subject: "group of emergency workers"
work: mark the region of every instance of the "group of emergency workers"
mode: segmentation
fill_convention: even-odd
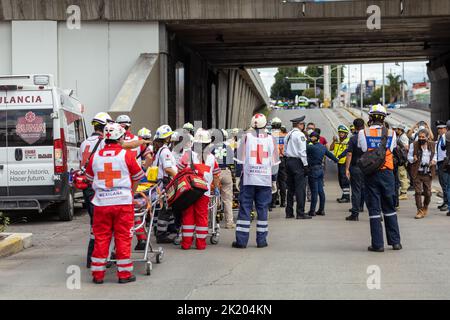
[[[146,172],[152,169],[157,171],[157,179],[163,189],[180,171],[189,167],[209,185],[208,191],[190,207],[178,213],[164,205],[157,216],[156,243],[173,243],[178,232],[182,235],[181,249],[189,250],[194,242],[198,250],[205,250],[208,233],[208,209],[211,196],[222,196],[226,229],[235,229],[236,239],[231,246],[235,248],[247,248],[252,215],[256,211],[256,240],[258,249],[268,246],[268,212],[278,205],[285,210],[286,218],[308,219],[325,215],[324,173],[326,157],[337,164],[339,185],[342,191],[338,203],[351,203],[349,221],[358,221],[365,204],[369,212],[371,236],[369,251],[382,252],[384,248],[382,221],[385,225],[387,243],[395,250],[402,249],[397,214],[400,200],[406,200],[409,187],[414,186],[417,209],[416,219],[424,218],[428,213],[431,196],[431,181],[436,171],[443,190],[444,204],[438,208],[444,211],[449,209],[450,176],[447,171],[450,148],[450,123],[436,122],[439,133],[437,143],[433,142],[431,131],[423,121],[409,131],[402,125],[389,126],[385,120],[388,115],[384,106],[376,105],[369,110],[369,121],[366,127],[363,119],[355,119],[351,126],[340,125],[330,146],[314,123],[305,124],[305,116],[290,120],[293,128],[289,133],[280,119],[275,117],[269,124],[264,114],[254,114],[248,131],[232,130],[216,130],[195,129],[191,123],[186,123],[182,129],[175,131],[168,125],[159,126],[153,138],[150,129],[142,128],[136,136],[132,132],[132,122],[129,116],[121,115],[115,121],[106,113],[98,113],[92,121],[94,133],[82,143],[79,155],[80,164],[90,183],[83,192],[91,223],[91,238],[88,245],[87,266],[91,268],[94,283],[103,283],[112,239],[114,239],[114,251],[120,284],[135,281],[131,252],[134,222],[133,196],[139,183],[145,180]],[[386,145],[384,165],[369,176],[362,172],[359,163],[364,154],[382,146]],[[142,228],[134,232],[137,238],[136,251],[145,249],[147,236]],[[233,217],[233,189],[239,190],[239,211],[236,221]],[[310,202],[309,212],[305,210],[307,194]],[[296,202],[294,215],[294,198]]]

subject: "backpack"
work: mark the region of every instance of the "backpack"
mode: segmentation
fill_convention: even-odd
[[[408,162],[408,153],[403,145],[399,140],[397,146],[394,150],[393,152],[394,164],[397,166],[403,166],[407,164]]]
[[[363,154],[358,161],[357,164],[365,176],[371,175],[377,172],[384,165],[386,157],[386,150],[388,137],[387,136],[387,130],[384,126],[382,129],[382,138],[379,147],[368,151]]]

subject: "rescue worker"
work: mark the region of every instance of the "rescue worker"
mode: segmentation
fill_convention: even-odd
[[[435,142],[429,140],[429,132],[425,129],[421,129],[418,134],[418,141],[414,142],[410,147],[408,155],[408,160],[411,164],[411,174],[415,190],[415,200],[417,209],[417,213],[414,219],[421,219],[428,215],[428,207],[431,201],[432,192],[431,191],[432,180],[435,175],[437,158]],[[422,196],[424,196],[424,199],[422,203]]]
[[[399,200],[408,200],[408,196],[407,194],[410,183],[409,179],[408,174],[407,164],[398,166],[398,177],[400,184],[400,191]],[[405,125],[399,124],[394,127],[396,133],[397,139],[397,148],[399,148],[399,152],[401,152],[407,155],[409,150],[409,138],[407,137]]]
[[[196,133],[193,141],[194,143],[193,148],[194,150],[184,153],[183,157],[178,165],[178,169],[181,170],[192,164],[197,175],[206,181],[209,187],[208,191],[192,205],[184,210],[182,214],[182,235],[181,248],[185,250],[189,250],[193,243],[194,231],[196,238],[196,250],[204,250],[206,247],[206,239],[209,231],[208,222],[208,210],[210,197],[212,193],[211,185],[213,189],[214,195],[218,196],[220,193],[219,189],[220,179],[220,169],[215,157],[210,151],[209,147],[212,141],[210,133],[206,130],[199,128]]]
[[[297,202],[296,213],[296,219],[311,219],[311,216],[305,214],[306,186],[306,175],[307,177],[309,172],[306,148],[307,144],[306,138],[303,132],[305,125],[305,116],[291,120],[293,128],[288,134],[285,139],[285,148],[284,153],[286,157],[287,185],[288,189],[287,194],[286,219],[294,218],[294,212],[293,208],[294,200],[294,194]]]
[[[95,115],[91,123],[94,128],[93,134],[82,143],[79,150],[78,157],[80,164],[80,168],[84,170],[93,154],[98,150],[102,150],[105,144],[103,138],[103,131],[107,123],[112,123],[113,121],[109,114],[103,112]],[[83,190],[83,197],[90,219],[90,224],[91,228],[87,254],[87,268],[91,268],[91,258],[94,247],[94,240],[95,238],[92,230],[94,206],[91,202],[95,192],[90,184],[86,189]]]
[[[188,122],[183,125],[183,134],[184,148],[187,149],[191,149],[192,147],[194,137],[195,133],[195,129],[192,123]]]
[[[324,216],[325,214],[325,203],[326,199],[324,189],[324,169],[323,164],[325,156],[337,163],[338,159],[323,145],[319,142],[320,136],[317,131],[314,130],[310,135],[309,140],[310,138],[311,143],[307,145],[308,164],[311,171],[308,177],[308,181],[311,192],[311,203],[309,212],[309,216],[317,216],[315,215]],[[317,203],[318,197],[320,198],[319,209],[317,212],[315,211]]]
[[[234,229],[235,227],[233,213],[233,181],[232,172],[229,166],[234,164],[234,150],[232,149],[228,140],[228,134],[226,130],[222,129],[221,131],[222,135],[222,140],[218,143],[215,142],[215,145],[213,153],[215,157],[221,171],[220,173],[221,197],[223,203],[224,213],[224,217],[226,222],[225,227],[227,229]]]
[[[97,114],[96,114],[91,123],[94,128],[94,132],[91,137],[87,138],[81,145],[78,152],[78,158],[80,162],[80,167],[83,171],[87,165],[90,158],[96,151],[102,150],[105,145],[103,137],[103,131],[106,124],[114,122],[108,113],[102,112]],[[93,216],[94,208],[91,202],[94,195],[94,192],[90,184],[86,189],[83,190],[83,194],[84,202],[87,208],[90,219],[91,230],[90,235],[90,240],[88,245],[87,258],[87,268],[90,268],[91,262],[91,256],[94,249],[94,242],[95,238],[92,229]],[[120,143],[123,148],[129,150],[138,148],[145,143],[150,143],[146,140],[134,141],[127,141],[121,140]]]
[[[449,216],[450,218],[450,173],[449,169],[450,153],[450,120],[448,120],[446,124],[447,129],[447,133],[445,135],[446,153],[446,157],[443,164],[444,168],[445,171],[446,169],[447,175],[447,191],[448,209],[447,216]]]
[[[387,113],[385,108],[381,105],[373,105],[369,112],[369,117],[371,125],[368,129],[360,130],[358,134],[358,146],[364,153],[379,147],[382,140],[382,136],[387,132],[387,143],[385,161],[384,165],[373,174],[365,177],[365,192],[367,196],[366,202],[369,212],[372,243],[368,248],[369,251],[378,252],[384,252],[384,247],[383,233],[381,221],[381,214],[383,213],[384,217],[387,241],[389,245],[393,246],[394,250],[402,250],[397,214],[395,206],[395,180],[393,172],[394,166],[393,155],[393,151],[397,144],[397,140],[395,132],[386,129],[384,124]]]
[[[357,164],[359,160],[363,153],[361,149],[358,146],[358,133],[353,134],[349,141],[347,152],[346,161],[346,177],[350,180],[351,190],[351,198],[352,208],[350,209],[351,215],[346,218],[347,221],[359,221],[359,214],[363,211],[364,207],[364,175],[362,171]],[[359,118],[353,121],[355,132],[359,132],[360,130],[364,130],[365,125],[363,119]]]
[[[287,133],[281,130],[282,125],[282,121],[278,118],[274,118],[272,121],[272,135],[275,139],[277,143],[278,147],[278,152],[280,160],[280,163],[277,175],[277,188],[278,192],[273,195],[272,205],[273,207],[278,203],[282,209],[286,207],[286,191],[287,187],[286,183],[287,179],[286,166],[286,160],[284,156],[285,140]]]
[[[86,171],[87,178],[91,181],[95,194],[92,202],[95,206],[93,229],[95,237],[95,244],[92,256],[91,269],[94,283],[99,284],[103,283],[111,239],[114,235],[119,283],[126,283],[135,281],[136,277],[132,274],[133,266],[131,255],[132,229],[134,225],[134,218],[133,195],[141,178],[145,175],[132,152],[124,150],[118,142],[124,138],[125,130],[118,123],[106,124],[104,131],[105,146],[102,150],[94,154],[91,158]]]
[[[149,166],[153,157],[153,147],[151,143],[146,143],[148,144],[143,145],[144,147],[141,152],[141,156],[138,155],[138,160],[142,160],[144,170],[146,170]],[[152,137],[151,130],[148,129],[144,127],[138,131],[138,136],[139,140],[145,140],[150,142]],[[142,156],[145,155],[144,157]]]
[[[268,210],[272,200],[272,188],[276,182],[272,180],[279,164],[278,155],[278,151],[273,137],[266,134],[264,130],[267,124],[267,118],[262,114],[255,114],[251,121],[252,130],[248,132],[241,138],[236,161],[242,165],[242,170],[240,182],[240,192],[239,196],[240,204],[238,218],[236,224],[236,240],[232,244],[232,248],[246,248],[248,244],[251,220],[251,213],[254,203],[257,213],[257,227],[256,240],[258,248],[263,248],[268,246],[267,240],[268,230]]]
[[[170,181],[177,173],[176,161],[172,153],[169,148],[171,137],[174,133],[169,125],[163,125],[157,129],[153,142],[154,152],[155,153],[152,166],[158,168],[157,180],[163,185],[164,189]],[[176,233],[176,230],[170,230],[169,226],[175,229],[175,219],[171,210],[164,207],[158,214],[157,232],[156,237],[157,243],[172,243],[174,239],[170,237],[171,233]]]
[[[124,139],[124,143],[125,142],[144,140],[138,136],[135,136],[131,131],[132,122],[130,117],[126,115],[121,115],[117,117],[116,122],[122,126],[126,130],[126,134]],[[148,148],[148,144],[141,144],[140,146],[135,148],[136,149],[131,150],[135,156],[139,163],[141,161],[143,162],[147,159],[151,159],[152,155],[151,148]],[[151,131],[150,134],[151,136]]]
[[[350,130],[344,125],[340,125],[338,128],[338,132],[339,138],[333,137],[333,141],[330,147],[330,151],[333,151],[334,156],[339,159],[338,166],[338,177],[339,185],[342,191],[342,196],[336,200],[340,203],[350,203],[350,183],[346,175],[346,166],[345,168],[347,149],[350,138],[348,137]]]
[[[447,203],[448,201],[447,186],[447,177],[448,173],[447,173],[445,168],[444,161],[446,157],[446,147],[445,138],[447,131],[446,123],[440,120],[436,122],[436,127],[438,131],[438,137],[436,145],[437,162],[438,176],[440,185],[442,189],[443,197],[443,204],[438,207],[441,211],[448,211],[448,207]]]
[[[131,152],[137,160],[139,164],[143,165],[145,169],[148,168],[152,158],[152,148],[148,148],[150,144],[143,144],[138,147],[131,150]],[[126,132],[124,139],[125,142],[138,141],[143,140],[141,137],[134,135],[131,131],[132,122],[130,117],[126,115],[120,115],[116,118],[116,122],[124,128]],[[138,241],[136,245],[135,250],[140,251],[144,250],[146,246],[146,242],[147,236],[145,233],[144,229],[141,229],[136,232],[136,236]],[[141,135],[146,135],[147,140],[151,140],[151,133],[147,128],[143,128],[147,130],[141,131]],[[135,221],[138,223],[140,221]],[[147,136],[150,134],[150,137]]]

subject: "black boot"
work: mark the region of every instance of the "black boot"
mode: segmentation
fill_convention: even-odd
[[[312,217],[316,216],[316,213],[313,211],[311,211],[307,214]]]
[[[312,219],[312,217],[306,214],[302,214],[304,215],[297,215],[296,219],[300,220],[307,219]]]
[[[117,281],[121,284],[124,284],[132,282],[135,282],[136,281],[136,277],[133,275],[132,274],[129,278],[123,279],[119,279],[119,281]]]
[[[91,259],[94,248],[94,243],[95,245],[94,239],[90,239],[88,246],[87,257],[87,262],[86,267],[89,268],[91,267]]]
[[[169,237],[170,234],[167,232],[162,232],[157,234],[156,241],[158,244],[162,244],[173,243],[174,239]]]
[[[245,249],[246,247],[247,246],[240,245],[236,242],[238,241],[234,241],[232,244],[233,249],[234,248]]]
[[[325,212],[322,210],[320,210],[315,213],[317,216],[325,216]]]
[[[137,245],[136,245],[134,250],[137,251],[144,251],[146,246],[146,240],[138,240],[138,241]]]
[[[384,252],[384,248],[375,248],[371,246],[369,248],[368,246],[368,251],[375,252]]]
[[[359,217],[355,215],[351,214],[353,215],[351,215],[347,217],[346,216],[346,221],[359,221]]]

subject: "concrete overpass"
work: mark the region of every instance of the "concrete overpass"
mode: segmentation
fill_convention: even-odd
[[[89,27],[93,24],[118,25],[134,21],[140,24],[157,23],[159,64],[162,71],[160,76],[161,94],[161,107],[172,124],[184,117],[193,120],[200,118],[212,125],[236,124],[231,115],[237,111],[241,119],[245,119],[263,103],[259,92],[252,89],[250,113],[234,108],[237,99],[229,94],[230,88],[239,88],[239,84],[232,84],[234,75],[239,74],[239,79],[250,78],[242,74],[245,69],[268,66],[334,63],[367,63],[389,61],[430,60],[429,72],[432,83],[432,118],[449,118],[450,86],[448,76],[450,69],[450,0],[397,0],[284,3],[280,0],[131,0],[105,0],[83,1],[74,1],[80,6],[83,23]],[[66,4],[56,0],[34,1],[28,0],[17,2],[0,2],[0,21],[39,20],[65,21],[68,17]],[[372,5],[380,7],[381,29],[369,30],[367,26],[367,8]],[[185,86],[180,94],[180,69],[184,75]],[[182,94],[185,103],[180,103],[180,98]]]

